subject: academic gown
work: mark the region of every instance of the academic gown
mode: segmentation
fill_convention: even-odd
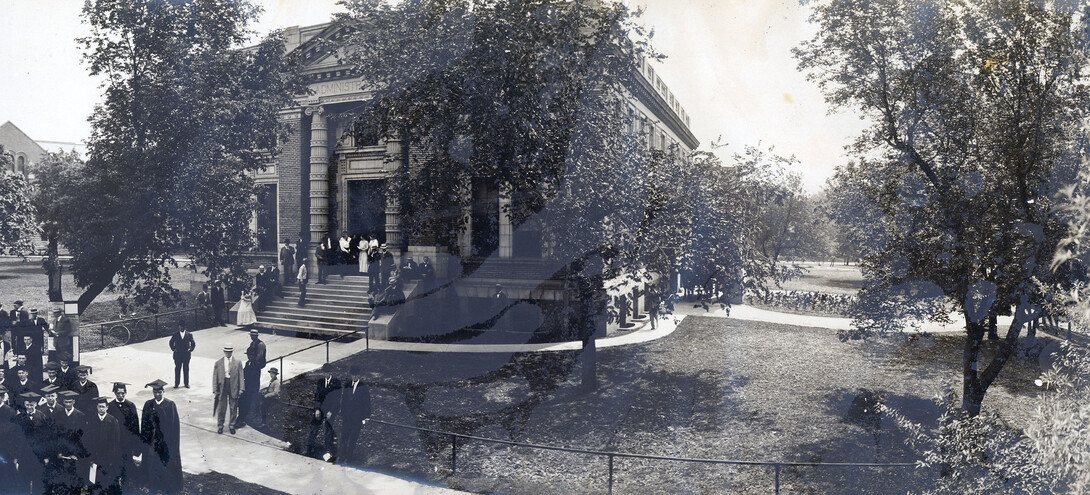
[[[31,482],[40,491],[43,471],[42,465],[28,441],[26,436],[18,424],[7,419],[0,418],[0,474],[0,492],[7,493],[31,493]]]
[[[93,382],[89,380],[83,385],[77,380],[70,385],[70,390],[80,395],[76,400],[75,408],[82,412],[89,413],[95,408],[95,400],[99,395],[99,391],[97,385]]]
[[[141,454],[143,450],[140,428],[140,421],[135,404],[128,400],[121,402],[114,400],[108,403],[108,413],[118,421],[119,427],[119,450],[121,457],[122,474],[127,483],[140,481],[139,470],[135,465],[132,458]]]
[[[14,417],[12,421],[20,429],[24,440],[31,450],[35,457],[36,464],[29,467],[27,471],[23,473],[23,479],[28,479],[33,483],[35,492],[41,492],[47,472],[51,468],[52,460],[56,458],[56,429],[53,420],[40,411],[30,414],[23,411]]]
[[[97,464],[96,475],[96,491],[100,491],[115,484],[116,480],[121,476],[122,454],[120,443],[120,428],[118,420],[108,413],[101,419],[96,411],[87,421],[84,438],[84,443],[90,455],[85,464],[85,472],[89,472],[91,463]]]
[[[147,467],[148,480],[154,480],[156,488],[167,493],[181,493],[183,485],[180,452],[180,425],[178,412],[175,403],[166,398],[158,405],[153,398],[144,403],[141,414],[141,435],[146,448],[144,463]]]
[[[50,461],[51,469],[47,468],[46,482],[61,489],[65,493],[79,493],[79,489],[86,485],[87,473],[82,471],[89,453],[85,446],[84,437],[87,424],[87,416],[75,408],[70,414],[63,410],[55,414],[54,419],[57,457]],[[61,455],[68,457],[76,457],[76,460],[60,458]]]

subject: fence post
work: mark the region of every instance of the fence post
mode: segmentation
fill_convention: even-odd
[[[193,311],[193,315],[192,322],[193,320],[193,325],[192,329],[197,331],[197,311],[195,308]]]
[[[157,313],[154,317],[154,330],[153,337],[157,337],[159,332],[159,316]]]
[[[608,493],[611,494],[613,493],[613,485],[614,481],[613,474],[613,468],[614,458],[613,454],[608,454],[608,471],[609,469],[608,478]]]
[[[100,346],[104,348],[105,347],[104,342],[105,329],[105,325],[100,324]]]
[[[779,495],[780,491],[780,464],[774,464],[775,478],[775,495]]]
[[[279,378],[281,387],[283,383],[284,369],[283,363],[283,359],[282,355],[279,359],[280,363]]]
[[[326,340],[325,344],[326,352],[326,357],[325,361],[328,365],[329,361],[329,340]]]
[[[365,329],[365,350],[369,350],[369,324]]]
[[[452,434],[450,435],[452,448],[451,461],[452,467],[451,473],[452,477],[456,472],[456,436]]]

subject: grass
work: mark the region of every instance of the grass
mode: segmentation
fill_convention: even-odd
[[[15,300],[22,300],[27,308],[38,308],[40,317],[48,317],[49,305],[47,293],[47,279],[39,261],[14,258],[2,258],[0,262],[0,302],[4,302],[4,311],[10,311]],[[104,292],[96,298],[80,317],[81,349],[85,352],[112,347],[122,343],[108,335],[103,339],[99,326],[93,323],[117,320],[120,309],[116,295]],[[190,293],[190,283],[197,275],[182,269],[172,270],[173,285],[184,293],[187,302],[195,301],[195,293]],[[62,293],[67,300],[75,300],[81,292],[68,268],[64,266],[62,274]],[[161,318],[162,327],[183,317],[187,323],[192,321],[192,313],[185,315]]]
[[[834,331],[706,317],[689,317],[674,334],[651,343],[598,350],[598,389],[588,394],[579,388],[580,352],[499,355],[370,351],[333,364],[333,374],[342,377],[350,364],[362,365],[373,388],[375,419],[490,438],[585,449],[695,458],[819,462],[911,462],[918,458],[889,419],[864,412],[865,397],[877,396],[918,422],[932,424],[940,411],[929,399],[957,381],[960,368],[959,335],[840,343]],[[471,491],[509,493],[603,493],[608,485],[606,458],[469,441],[459,445],[457,473],[450,474],[450,438],[371,423],[365,427],[359,447],[369,452],[365,468]],[[614,488],[620,493],[769,493],[774,485],[771,468],[723,466],[617,458]],[[929,471],[799,467],[781,471],[781,489],[791,493],[887,493],[926,488],[935,474]],[[985,400],[984,409],[996,411],[1013,426],[1023,424],[1038,392],[1028,384],[1037,376],[1035,360],[1023,358],[1009,365]],[[303,408],[280,407],[272,409],[265,431],[302,447],[307,423]],[[315,375],[286,382],[284,392],[290,402],[309,403]]]
[[[814,292],[821,292],[833,294],[854,295],[862,288],[862,276],[858,266],[837,264],[831,265],[820,265],[813,263],[799,263],[804,270],[801,276],[784,282],[782,286],[783,290],[792,290]]]

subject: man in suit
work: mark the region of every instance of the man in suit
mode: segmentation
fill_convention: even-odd
[[[134,458],[141,455],[142,451],[140,421],[136,407],[134,403],[126,399],[127,391],[127,383],[115,382],[112,387],[115,399],[108,404],[108,412],[118,421],[120,429],[119,447],[121,458],[121,471],[122,483],[127,491],[132,491],[135,487],[134,478],[136,478],[139,471],[135,463]]]
[[[366,461],[366,451],[362,452],[358,459],[353,455],[360,433],[361,427],[371,415],[371,397],[368,385],[362,382],[360,368],[353,364],[350,368],[350,379],[343,383],[339,393],[339,414],[342,420],[341,446],[338,453],[342,462],[360,465]]]
[[[296,255],[294,249],[290,244],[290,240],[288,238],[284,238],[283,245],[279,252],[279,258],[283,268],[284,280],[284,285],[289,284],[294,282],[294,273],[293,269]]]
[[[217,426],[217,433],[222,434],[224,428],[225,416],[229,416],[228,426],[231,434],[236,433],[236,424],[238,413],[238,399],[244,391],[244,385],[242,365],[240,361],[232,356],[234,347],[230,344],[223,346],[224,357],[215,362],[213,376],[213,391],[215,399]]]
[[[222,326],[225,324],[223,318],[225,303],[225,296],[222,282],[217,280],[213,284],[210,296],[213,313],[213,324],[216,326]]]
[[[33,393],[37,396],[38,383],[31,381],[28,374],[27,369],[23,366],[17,366],[14,368],[16,375],[14,380],[5,380],[8,382],[6,386],[13,395],[18,396],[28,393]]]
[[[77,333],[73,320],[63,313],[62,308],[55,308],[53,313],[54,319],[51,332],[55,339],[54,347],[55,351],[54,356],[62,354],[71,355],[73,348],[73,339]]]
[[[42,386],[50,386],[48,385],[56,386],[59,390],[68,389],[69,384],[65,383],[60,377],[58,373],[60,365],[55,362],[50,362],[45,364],[46,376]]]
[[[242,407],[240,413],[246,422],[252,424],[257,424],[261,422],[259,401],[261,400],[260,389],[261,372],[266,365],[266,344],[260,340],[260,332],[254,327],[250,332],[251,342],[246,351],[247,360],[244,366],[244,386],[245,392]]]
[[[27,313],[27,309],[23,307],[23,300],[16,300],[13,305],[13,309],[9,312],[10,320],[14,325],[17,322],[29,320],[29,313]]]
[[[22,354],[26,356],[26,366],[32,380],[40,382],[43,378],[43,352],[41,347],[30,334],[22,336],[24,349]]]
[[[195,349],[195,341],[191,333],[187,331],[184,324],[179,323],[176,332],[170,337],[169,346],[173,353],[173,359],[175,364],[174,375],[175,378],[174,387],[178,389],[181,377],[184,373],[184,384],[185,388],[190,388],[189,371],[189,366],[193,350]]]
[[[120,443],[120,426],[118,420],[108,413],[108,397],[98,397],[95,402],[95,411],[88,415],[83,441],[89,455],[85,469],[81,468],[81,472],[89,474],[91,465],[96,466],[95,481],[91,488],[91,493],[121,493],[120,478],[121,478],[122,454]]]
[[[167,383],[159,379],[145,385],[152,388],[154,397],[143,404],[141,415],[141,437],[144,443],[145,454],[141,462],[146,466],[146,474],[150,484],[159,491],[170,494],[178,494],[183,492],[183,479],[180,452],[180,421],[178,411],[174,402],[164,397],[164,388]]]
[[[316,258],[318,270],[317,279],[317,284],[326,284],[325,279],[328,273],[328,265],[334,262],[335,250],[333,241],[327,233],[323,238],[316,250]]]
[[[91,367],[82,365],[76,368],[78,378],[76,382],[71,385],[69,389],[79,395],[75,403],[75,407],[81,411],[90,411],[94,406],[94,400],[100,396],[98,388],[96,384],[88,379]]]

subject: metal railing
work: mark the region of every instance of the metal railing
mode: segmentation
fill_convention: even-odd
[[[200,306],[196,307],[155,314],[137,316],[102,322],[87,322],[88,326],[99,326],[100,344],[104,349],[107,331],[119,325],[134,326],[138,323],[145,323],[149,325],[149,333],[145,340],[150,340],[159,337],[161,324],[174,321],[184,324],[188,318],[191,322],[191,329],[196,330],[210,327],[201,325],[204,323],[211,324],[215,319],[209,316],[203,317],[205,321],[201,322],[202,315],[212,310]],[[226,301],[225,310],[234,304],[234,301]]]
[[[278,373],[280,384],[283,385],[284,378],[285,373],[283,363],[284,358],[324,345],[325,347],[325,362],[327,365],[330,361],[330,356],[329,343],[364,332],[365,341],[365,350],[369,350],[369,327],[364,327],[366,328],[354,330],[354,331],[329,337],[322,340],[312,345],[266,360],[267,363],[278,359],[280,373]]]
[[[815,462],[769,461],[751,461],[741,460],[675,457],[622,452],[581,449],[509,441],[430,429],[373,419],[369,419],[368,422],[425,432],[451,438],[451,475],[456,474],[457,462],[457,448],[458,438],[513,446],[598,456],[607,458],[608,474],[608,493],[613,494],[614,477],[614,458],[628,458],[664,461],[709,464],[767,467],[774,471],[774,493],[780,494],[780,473],[783,468],[792,467],[840,467],[863,468],[915,468],[917,463],[880,463],[834,462],[829,463]]]

